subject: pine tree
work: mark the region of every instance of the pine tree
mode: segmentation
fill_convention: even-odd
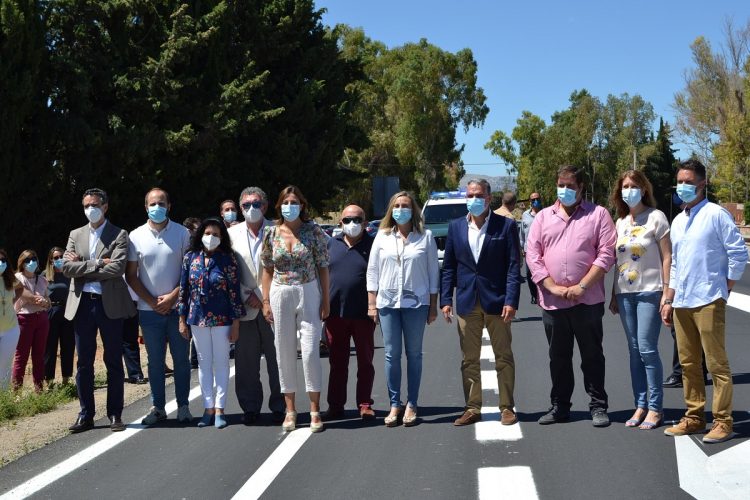
[[[663,118],[660,118],[659,128],[656,139],[656,151],[648,157],[645,165],[644,172],[653,185],[654,193],[657,203],[657,208],[663,212],[671,219],[670,215],[676,215],[677,212],[673,209],[672,202],[673,187],[675,183],[676,168],[678,163],[674,155],[676,150],[672,148],[671,135],[671,129],[668,123],[664,122]]]

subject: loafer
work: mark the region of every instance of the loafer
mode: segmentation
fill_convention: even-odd
[[[329,421],[335,420],[339,420],[343,419],[345,414],[343,409],[330,408],[322,414],[321,417],[324,422]]]
[[[563,410],[555,405],[550,408],[546,414],[539,418],[538,423],[542,425],[547,425],[564,422],[568,421],[570,417],[569,411]]]
[[[459,418],[454,421],[453,426],[464,426],[473,424],[482,420],[481,413],[476,413],[466,410]]]
[[[143,385],[147,383],[147,380],[142,376],[137,376],[135,377],[130,377],[127,379],[127,383],[138,385]]]
[[[673,374],[668,377],[663,383],[663,387],[670,388],[679,388],[683,387],[682,377]]]
[[[69,429],[72,433],[78,433],[87,431],[94,428],[94,423],[92,419],[85,419],[81,417],[78,417],[73,425],[70,426]]]
[[[606,409],[598,408],[591,411],[592,419],[592,425],[595,427],[606,427],[610,425],[610,420],[607,413]]]
[[[512,409],[506,408],[501,411],[501,416],[500,421],[502,425],[512,425],[518,422],[518,419],[516,414]]]
[[[110,416],[110,428],[112,432],[117,432],[124,431],[126,428],[125,424],[122,421],[120,416]]]
[[[242,417],[242,423],[246,426],[251,426],[255,424],[259,415],[255,412],[245,412]]]
[[[359,410],[360,418],[363,420],[375,420],[376,416],[375,412],[369,404],[360,405]]]

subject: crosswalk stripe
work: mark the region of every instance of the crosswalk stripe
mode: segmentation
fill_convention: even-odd
[[[493,500],[499,498],[509,498],[526,500],[539,499],[534,481],[532,472],[530,467],[524,466],[512,466],[510,467],[487,467],[478,469],[478,496],[479,500]]]

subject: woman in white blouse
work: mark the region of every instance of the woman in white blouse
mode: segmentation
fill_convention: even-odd
[[[422,371],[422,342],[425,325],[433,322],[437,315],[437,296],[439,289],[439,271],[436,244],[430,231],[424,229],[419,205],[410,193],[403,191],[393,195],[372,246],[367,269],[368,315],[376,322],[380,322],[384,341],[386,378],[390,400],[390,413],[385,419],[385,426],[395,427],[402,416],[405,427],[414,425],[417,418],[417,403]],[[402,342],[405,348],[407,360],[407,404],[405,412],[401,400],[401,360]]]

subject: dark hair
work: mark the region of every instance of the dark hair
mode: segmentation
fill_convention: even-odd
[[[186,227],[189,231],[193,232],[193,228],[197,228],[201,223],[201,219],[196,217],[187,217],[182,223],[182,225]]]
[[[689,170],[694,172],[697,177],[701,180],[706,180],[706,169],[704,165],[699,161],[691,158],[680,163],[678,169],[678,170]]]
[[[230,239],[225,223],[214,217],[209,217],[201,222],[198,228],[192,236],[189,250],[197,253],[203,250],[202,237],[207,226],[215,226],[219,228],[221,241],[217,249],[230,254],[232,251]]]
[[[236,210],[237,206],[237,205],[234,200],[228,199],[226,199],[220,203],[220,207],[219,211],[221,212],[223,209],[223,205],[227,203],[232,203],[235,207]]]
[[[279,217],[276,221],[277,226],[278,225],[282,224],[284,220],[281,214],[281,207],[284,200],[288,195],[293,194],[298,198],[301,206],[300,215],[299,217],[302,222],[309,222],[308,208],[308,204],[306,199],[299,188],[293,185],[289,185],[280,192],[275,208]]]
[[[108,197],[107,193],[103,190],[99,188],[91,188],[86,190],[83,194],[82,198],[85,198],[87,196],[98,196],[101,200],[101,204],[108,204]]]
[[[61,247],[53,246],[48,253],[46,265],[44,274],[48,281],[53,281],[54,279],[53,259],[53,255],[56,251],[64,254],[65,250]]]
[[[0,255],[5,258],[7,266],[5,270],[2,275],[3,283],[6,290],[13,290],[13,285],[15,281],[14,271],[9,258],[8,254],[5,250],[0,248]]]
[[[579,187],[583,186],[586,181],[586,176],[584,168],[571,165],[563,165],[558,168],[557,175],[558,178],[562,176],[574,176]]]
[[[144,202],[148,204],[148,198],[149,194],[155,191],[159,191],[164,193],[166,200],[167,204],[171,204],[169,193],[165,190],[159,187],[152,187],[146,194],[144,198]]]
[[[622,173],[616,183],[610,196],[610,202],[615,207],[618,218],[623,218],[628,214],[630,210],[627,204],[623,201],[621,192],[623,183],[626,178],[632,179],[640,188],[642,193],[641,198],[642,203],[647,206],[653,208],[657,206],[653,193],[653,186],[649,180],[643,172],[636,170],[629,170]]]

